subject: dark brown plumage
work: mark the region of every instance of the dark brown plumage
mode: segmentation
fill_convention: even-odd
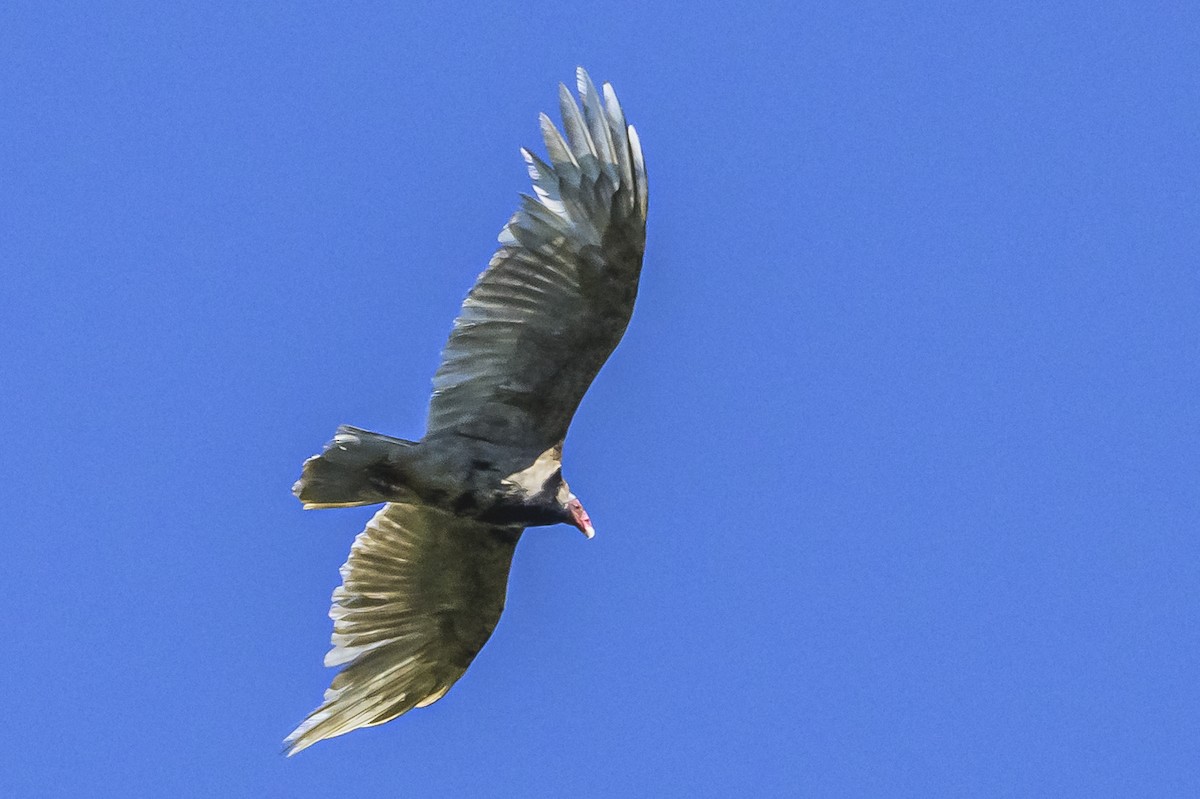
[[[326,666],[343,666],[319,707],[286,740],[289,755],[329,737],[383,722],[439,699],[460,678],[493,631],[503,609],[508,573],[517,542],[526,527],[568,522],[592,537],[591,520],[562,477],[562,444],[572,418],[586,390],[623,335],[633,309],[644,248],[647,201],[645,169],[639,142],[609,84],[599,94],[584,69],[576,74],[582,110],[560,85],[564,138],[544,114],[540,121],[550,163],[524,151],[536,197],[522,196],[520,208],[501,232],[501,245],[465,301],[435,376],[426,433],[418,443],[343,426],[321,455],[308,459],[294,491],[308,509],[386,503],[356,540],[333,598],[334,635]]]

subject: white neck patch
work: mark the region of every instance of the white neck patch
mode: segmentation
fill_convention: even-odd
[[[513,473],[503,480],[503,484],[514,486],[528,496],[539,492],[550,477],[561,468],[561,445],[557,445],[540,454],[531,465],[520,471]]]

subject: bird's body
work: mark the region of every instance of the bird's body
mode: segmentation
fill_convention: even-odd
[[[537,526],[569,521],[561,515],[555,496],[561,485],[561,451],[557,448],[538,453],[453,434],[434,435],[419,442],[405,441],[342,425],[322,455],[309,460],[296,490],[308,508],[345,507],[383,501],[425,505],[489,523]]]
[[[319,707],[287,739],[289,755],[321,740],[385,721],[438,700],[463,673],[492,632],[503,609],[509,565],[524,528],[568,522],[592,537],[592,522],[562,476],[562,447],[568,426],[587,388],[624,333],[636,297],[645,239],[646,180],[640,145],[609,85],[600,94],[581,68],[576,77],[583,110],[560,85],[564,138],[544,114],[540,121],[550,163],[524,151],[536,197],[527,196],[500,235],[501,245],[465,301],[436,374],[426,433],[420,441],[407,441],[343,425],[321,455],[308,459],[294,491],[308,509],[386,503],[356,540],[333,597],[334,643],[325,665],[344,665]]]

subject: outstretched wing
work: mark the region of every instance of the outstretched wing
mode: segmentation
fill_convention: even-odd
[[[504,607],[508,574],[521,528],[491,526],[425,506],[388,504],[375,515],[355,541],[348,560],[341,570],[343,584],[334,591],[330,616],[334,620],[333,647],[324,660],[327,666],[345,665],[325,694],[324,702],[285,740],[289,756],[323,739],[341,735],[361,727],[384,723],[410,710],[436,702],[461,677],[493,631]]]
[[[604,83],[602,97],[582,67],[576,75],[583,113],[566,88],[560,84],[560,102],[565,139],[543,113],[540,122],[550,164],[522,149],[537,197],[522,195],[521,206],[499,236],[501,245],[471,291],[455,324],[435,379],[426,434],[455,433],[500,444],[527,446],[539,453],[562,441],[581,398],[625,331],[635,301],[645,241],[647,190],[645,167],[636,132],[627,124],[612,87]]]

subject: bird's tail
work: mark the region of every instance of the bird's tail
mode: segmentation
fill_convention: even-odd
[[[360,506],[403,499],[405,466],[418,443],[342,425],[321,454],[311,457],[304,463],[301,478],[293,485],[293,492],[304,504],[305,509]]]

